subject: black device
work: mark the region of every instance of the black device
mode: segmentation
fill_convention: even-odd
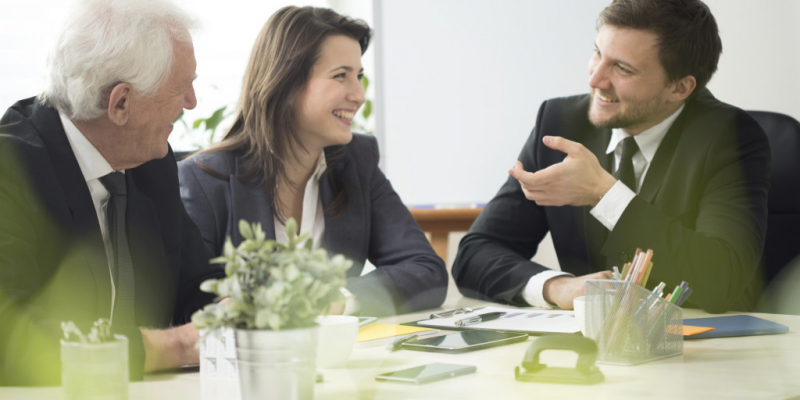
[[[475,372],[476,366],[438,363],[434,363],[383,374],[375,376],[376,381],[385,381],[401,383],[421,384]]]
[[[509,332],[474,330],[476,331],[464,331],[441,336],[416,340],[408,342],[402,344],[402,348],[408,350],[430,351],[436,352],[459,353],[519,342],[526,341],[529,335],[522,333],[513,333]]]

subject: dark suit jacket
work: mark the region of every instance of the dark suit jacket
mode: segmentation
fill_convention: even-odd
[[[101,233],[89,191],[56,111],[31,98],[15,103],[0,120],[0,385],[29,385],[58,384],[60,379],[60,321],[74,321],[86,334],[92,322],[110,316],[111,280]],[[192,313],[213,300],[213,295],[201,292],[198,285],[205,279],[225,276],[208,263],[210,256],[196,227],[189,218],[180,199],[176,163],[171,152],[168,156],[126,171],[127,191],[127,225],[135,279],[136,324],[143,327],[163,328],[188,322]],[[141,333],[136,329],[123,332],[129,339],[132,378],[142,376],[144,355]]]
[[[580,276],[630,262],[636,248],[654,249],[654,267],[648,283],[649,288],[663,281],[670,288],[684,280],[695,290],[688,303],[713,311],[751,308],[750,285],[754,282],[765,236],[770,157],[767,139],[758,124],[744,111],[718,101],[706,89],[689,101],[664,138],[645,177],[639,194],[632,200],[611,233],[589,213],[591,207],[543,207],[526,199],[517,181],[510,177],[479,217],[461,242],[452,273],[463,294],[513,304],[526,304],[520,294],[530,277],[547,268],[530,261],[543,237],[550,230],[561,269]],[[613,167],[613,155],[605,154],[612,130],[595,128],[588,119],[589,95],[546,100],[540,108],[535,126],[519,157],[526,170],[536,171],[562,161],[566,155],[542,145],[543,135],[556,135],[581,143],[595,154],[608,171]]]
[[[352,142],[344,147],[344,157],[334,165],[331,173],[343,183],[349,204],[345,214],[339,217],[325,214],[325,237],[329,255],[342,254],[354,262],[347,275],[347,289],[357,297],[361,306],[361,314],[377,316],[437,307],[443,303],[447,287],[447,271],[441,258],[437,256],[412,216],[378,166],[378,146],[374,137],[356,134]],[[190,158],[179,163],[181,194],[189,214],[198,226],[207,244],[215,254],[222,254],[223,245],[228,236],[236,246],[243,240],[238,229],[239,220],[260,222],[268,238],[275,239],[275,230],[269,196],[259,179],[243,183],[237,177],[247,171],[247,160],[232,152],[203,154]],[[321,177],[319,191],[323,208],[327,209],[335,197],[330,174]],[[366,259],[377,267],[373,272],[360,276]],[[224,178],[217,177],[202,170],[198,162],[221,174]],[[326,156],[337,149],[326,147]]]

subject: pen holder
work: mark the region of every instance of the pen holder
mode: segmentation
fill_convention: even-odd
[[[617,365],[633,365],[682,354],[683,344],[682,309],[642,287],[631,282],[608,280],[587,280],[585,284],[585,316],[586,336],[596,341],[598,346],[598,363]]]

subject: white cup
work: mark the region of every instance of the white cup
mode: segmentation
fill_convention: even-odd
[[[122,335],[115,335],[115,340],[101,343],[84,343],[61,340],[62,384],[66,399],[72,400],[87,399],[128,399],[129,372],[128,351],[128,339]]]
[[[585,308],[585,296],[578,296],[573,301],[573,306],[576,320],[578,324],[579,329],[584,336],[586,336],[585,321],[586,321]]]
[[[316,317],[316,321],[319,325],[317,355],[317,366],[320,368],[335,368],[344,366],[350,355],[354,347],[358,333],[358,318],[353,316],[329,315]]]

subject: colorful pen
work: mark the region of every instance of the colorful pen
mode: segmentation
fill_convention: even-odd
[[[680,286],[676,286],[674,290],[671,294],[669,301],[674,304],[676,302],[682,291],[682,287]]]
[[[472,317],[462,319],[455,322],[455,326],[466,326],[496,319],[506,314],[505,312],[493,312],[479,315]]]
[[[676,301],[676,305],[681,306],[691,294],[692,293],[692,289],[689,287],[683,292],[678,301],[677,303]]]

